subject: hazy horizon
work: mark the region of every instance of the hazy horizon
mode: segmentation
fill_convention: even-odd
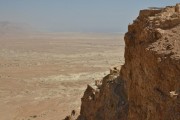
[[[153,0],[154,1],[147,1],[139,0],[138,2],[129,0],[124,1],[112,0],[114,1],[106,0],[101,0],[97,1],[93,0],[89,1],[79,0],[74,1],[56,0],[32,0],[28,1],[18,0],[14,1],[8,0],[0,0],[0,21],[7,21],[15,23],[21,23],[31,27],[39,31],[48,32],[106,32],[113,32],[123,33],[127,31],[127,25],[133,21],[137,17],[139,10],[154,6],[159,7],[174,5],[179,2],[177,0],[165,1],[161,0],[157,1]]]

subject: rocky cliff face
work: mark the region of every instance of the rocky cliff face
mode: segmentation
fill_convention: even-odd
[[[110,120],[127,119],[128,107],[127,96],[126,92],[124,88],[124,81],[120,78],[119,73],[120,72],[116,69],[117,70],[112,70],[112,72],[110,74],[103,78],[102,83],[101,82],[99,83],[96,82],[96,86],[99,86],[96,88],[94,88],[90,86],[88,86],[86,90],[82,99],[81,112],[80,111],[81,114],[78,119],[79,120]]]
[[[180,120],[180,99],[179,95],[180,89],[180,15],[179,8],[180,10],[180,5],[177,4],[176,6],[167,7],[163,9],[157,10],[142,10],[137,18],[132,25],[128,25],[128,31],[125,35],[125,44],[126,42],[125,51],[125,63],[121,70],[120,75],[126,84],[125,88],[127,92],[128,103],[129,105],[128,116],[128,120]]]
[[[175,6],[169,6],[165,8],[161,9],[155,9],[141,10],[139,15],[136,20],[132,24],[128,26],[128,31],[125,35],[125,63],[119,72],[116,68],[112,69],[110,74],[104,77],[102,81],[96,81],[96,89],[88,85],[83,97],[82,102],[80,114],[77,120],[180,120],[180,51],[180,3]]]

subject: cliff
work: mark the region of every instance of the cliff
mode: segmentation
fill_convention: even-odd
[[[170,6],[163,9],[157,10],[142,10],[137,18],[132,25],[128,25],[128,31],[125,35],[125,63],[122,67],[120,74],[121,78],[125,81],[126,85],[125,88],[127,92],[128,102],[129,106],[128,115],[128,120],[180,120],[180,99],[179,95],[180,89],[180,5],[177,4],[176,6]]]
[[[116,67],[112,70],[111,70],[110,74],[106,76],[100,81],[96,81],[96,88],[88,85],[83,97],[82,98],[82,102],[80,114],[77,120],[180,120],[180,95],[179,97],[180,89],[180,3],[175,6],[170,6],[163,8],[159,9],[153,8],[154,9],[141,10],[138,17],[132,24],[128,26],[128,31],[125,35],[125,63],[119,71]],[[72,117],[70,115],[69,119]]]

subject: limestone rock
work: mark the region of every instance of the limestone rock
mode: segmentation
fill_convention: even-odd
[[[113,77],[115,76],[110,74],[105,77],[104,78],[102,82],[102,87],[101,85],[100,91],[97,91],[90,86],[88,85],[87,89],[86,90],[82,99],[82,103],[81,108],[80,115],[77,120],[116,120],[120,119],[124,120],[127,118],[128,106],[127,98],[126,93],[124,89],[124,81],[119,77]],[[118,83],[114,81],[119,81]]]
[[[122,66],[120,71],[116,69],[111,69],[110,74],[104,77],[100,85],[97,90],[92,87],[88,85],[83,97],[82,98],[82,102],[80,114],[77,120],[180,120],[180,98],[179,94],[180,90],[180,22],[179,3],[175,6],[169,6],[164,8],[158,9],[151,9],[141,10],[139,15],[136,20],[132,24],[128,26],[128,31],[125,35],[125,64]]]
[[[177,11],[177,5],[175,6],[170,6],[160,10],[142,10],[139,16],[131,26],[129,24],[128,31],[125,35],[125,44],[126,42],[125,51],[125,63],[122,67],[120,74],[121,78],[125,81],[126,85],[126,89],[128,96],[128,101],[129,107],[128,114],[128,120],[180,120],[180,100],[176,92],[171,92],[180,90],[180,15]]]
[[[176,4],[175,8],[175,12],[176,12],[180,13],[180,4]]]

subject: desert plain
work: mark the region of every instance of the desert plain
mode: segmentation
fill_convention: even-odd
[[[94,81],[102,78],[109,73],[109,68],[113,66],[121,66],[124,62],[124,44],[123,35],[119,33],[106,34],[102,33],[39,33],[37,34],[14,36],[4,36],[0,38],[0,120],[61,120],[73,110],[75,109],[78,115],[80,108],[80,104],[83,93],[86,88],[87,84],[94,84]]]

